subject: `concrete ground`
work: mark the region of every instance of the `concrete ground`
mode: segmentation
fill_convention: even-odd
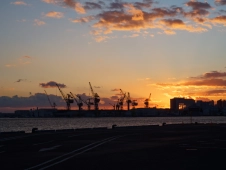
[[[99,128],[100,129],[68,130],[55,132],[45,131],[34,133],[24,133],[0,134],[0,169],[60,169],[105,170],[132,169],[136,170],[165,169],[177,169],[181,170],[186,169],[226,169],[225,157],[226,155],[226,124],[182,124],[180,125],[148,126],[138,127],[117,127],[113,129],[109,129]]]

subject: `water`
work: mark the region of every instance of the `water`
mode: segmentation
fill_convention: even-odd
[[[111,128],[114,123],[118,126],[131,126],[154,125],[160,125],[164,122],[167,124],[174,124],[191,123],[191,117],[105,117],[101,118],[0,118],[0,132],[19,131],[24,131],[29,134],[33,128],[37,128],[40,130],[45,130],[68,129],[89,128],[100,127],[106,127]],[[205,123],[226,123],[226,117],[222,116],[217,117],[192,117],[192,122]]]

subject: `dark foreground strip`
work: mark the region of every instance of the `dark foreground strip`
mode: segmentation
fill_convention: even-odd
[[[114,137],[107,138],[103,140],[98,141],[85,146],[81,148],[77,149],[73,151],[57,157],[50,160],[37,165],[26,169],[24,170],[38,169],[42,170],[46,169],[55,165],[63,162],[76,156],[93,149],[108,142],[112,141],[118,138],[122,137],[124,136],[112,136]]]

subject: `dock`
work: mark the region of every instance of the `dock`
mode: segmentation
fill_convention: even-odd
[[[135,126],[119,127],[113,124],[111,128],[100,127],[98,128],[74,129],[42,130],[33,129],[32,133],[14,132],[6,132],[0,133],[0,167],[2,170],[7,169],[55,169],[63,169],[102,170],[139,169],[200,169],[226,169],[225,161],[226,149],[226,124],[201,124],[195,123],[193,124],[177,124],[172,125],[163,124],[160,126],[156,125],[144,126]]]

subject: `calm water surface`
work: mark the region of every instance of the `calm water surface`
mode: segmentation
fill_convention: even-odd
[[[191,117],[135,117],[137,118],[131,117],[105,117],[103,118],[0,118],[0,132],[19,131],[24,131],[29,134],[33,128],[37,128],[40,130],[45,130],[68,129],[87,128],[102,127],[106,127],[111,128],[114,123],[118,126],[130,126],[153,125],[160,125],[164,122],[167,124],[172,124],[191,123]],[[205,123],[226,123],[226,117],[222,116],[217,117],[192,117],[192,122]]]

